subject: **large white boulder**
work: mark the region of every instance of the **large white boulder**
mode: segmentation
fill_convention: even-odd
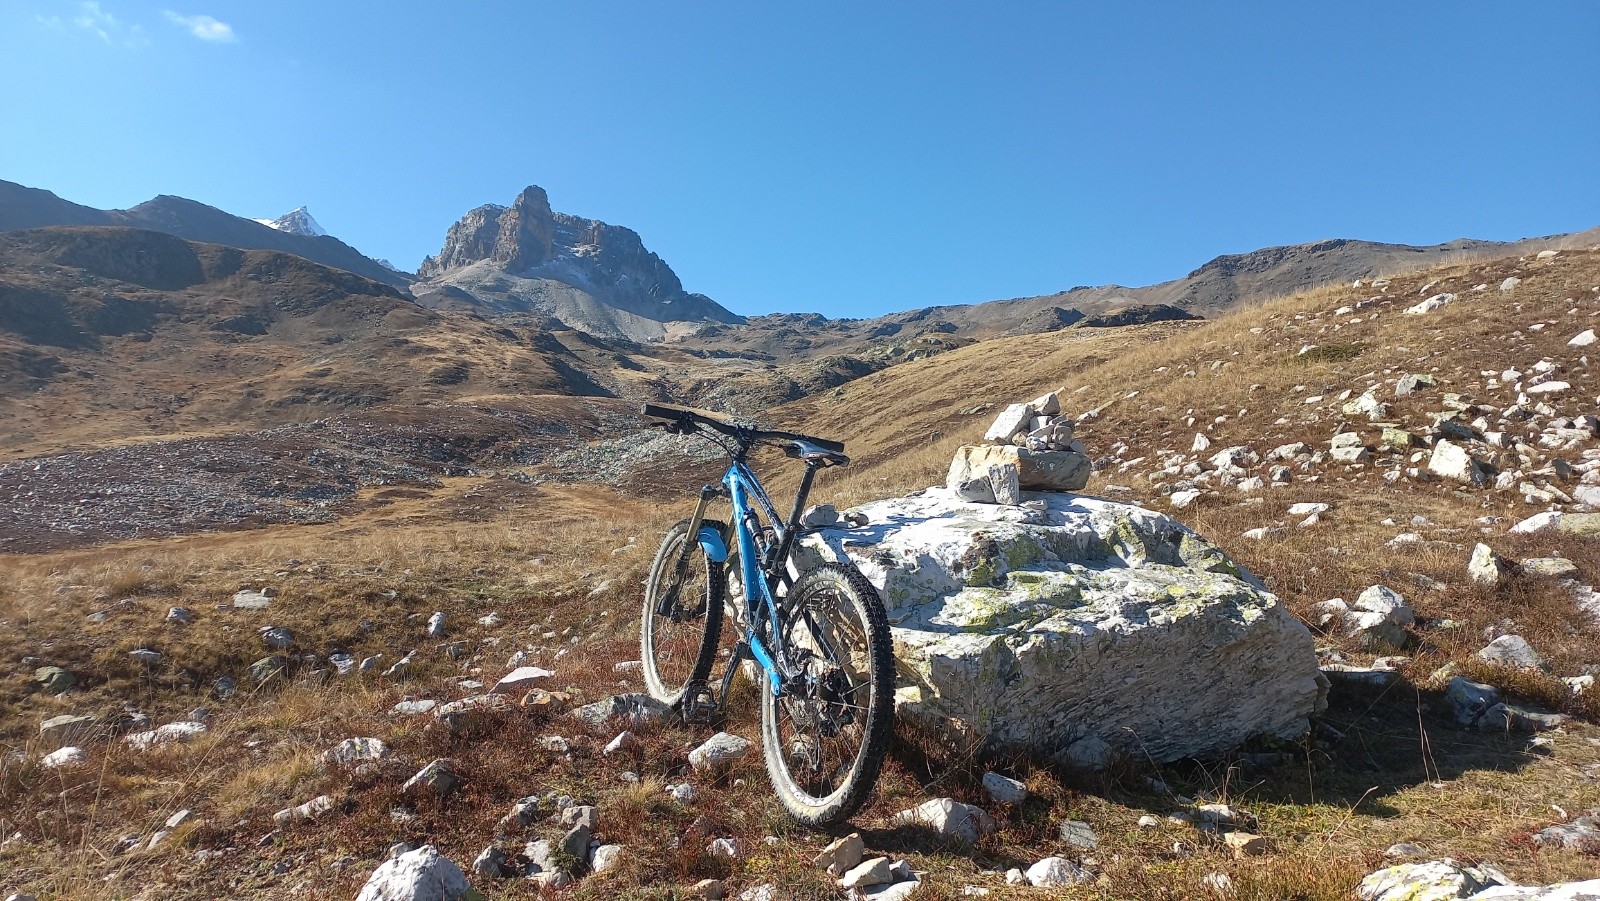
[[[471,888],[464,874],[456,864],[438,853],[434,846],[428,845],[386,861],[375,870],[358,895],[356,901],[467,901],[483,897]]]
[[[797,553],[802,564],[847,558],[878,588],[887,608],[897,656],[899,713],[1001,747],[1017,748],[1082,765],[1099,765],[1118,752],[1162,762],[1227,750],[1255,736],[1298,737],[1325,703],[1327,681],[1318,670],[1311,633],[1253,578],[1195,532],[1165,515],[1128,504],[1066,493],[1024,493],[1024,507],[961,502],[946,488],[932,488],[919,495],[875,502],[857,509],[870,523],[864,528],[826,530],[807,536]]]

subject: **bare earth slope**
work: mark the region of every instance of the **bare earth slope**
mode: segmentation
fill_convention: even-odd
[[[19,455],[73,444],[94,445],[125,438],[269,427],[392,402],[418,404],[487,395],[602,395],[607,393],[582,372],[580,360],[545,331],[494,326],[469,317],[426,311],[387,285],[286,254],[193,243],[157,232],[80,226],[0,234],[0,455]]]

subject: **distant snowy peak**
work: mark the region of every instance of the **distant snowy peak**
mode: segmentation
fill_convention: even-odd
[[[380,265],[393,272],[404,275],[410,275],[407,273],[386,259],[382,258],[376,258],[375,261]]]
[[[283,232],[311,237],[322,236],[328,234],[310,214],[306,207],[302,206],[275,219],[255,219],[259,223]]]

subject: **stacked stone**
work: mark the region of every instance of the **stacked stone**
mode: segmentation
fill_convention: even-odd
[[[1075,438],[1072,417],[1063,415],[1058,392],[1052,392],[1027,403],[1011,404],[999,415],[984,435],[984,444],[963,446],[958,450],[947,476],[947,487],[964,501],[1018,505],[1023,491],[1079,491],[1086,485],[1091,469],[1083,443]]]

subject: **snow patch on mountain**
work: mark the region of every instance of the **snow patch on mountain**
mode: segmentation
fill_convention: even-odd
[[[283,232],[311,237],[322,236],[328,234],[311,215],[304,205],[275,219],[255,219],[254,221]]]

